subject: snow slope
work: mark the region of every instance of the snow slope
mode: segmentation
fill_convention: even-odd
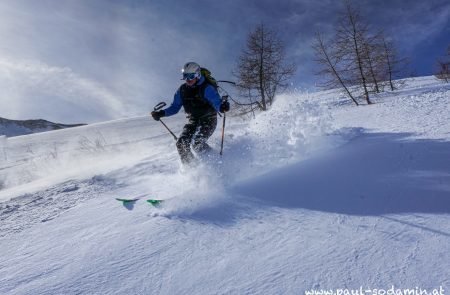
[[[180,169],[173,139],[160,124],[146,117],[121,120],[69,129],[7,139],[0,145],[0,179],[3,188],[0,192],[0,218],[2,259],[0,263],[0,294],[301,294],[308,290],[366,289],[415,288],[429,290],[450,287],[450,127],[450,87],[435,81],[432,77],[410,79],[404,89],[376,96],[374,105],[357,107],[351,105],[335,91],[311,93],[295,93],[279,96],[271,111],[261,114],[251,123],[228,117],[224,156],[205,155],[200,165],[193,170]],[[153,208],[142,200],[131,206],[124,206],[113,198],[140,195],[169,199],[161,208]],[[178,133],[185,119],[180,115],[164,121]],[[219,127],[210,142],[218,149],[220,141]]]

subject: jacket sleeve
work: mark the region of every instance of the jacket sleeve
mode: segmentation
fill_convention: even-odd
[[[163,111],[165,111],[165,116],[170,116],[174,115],[178,113],[182,106],[182,100],[181,98],[180,87],[175,94],[174,97],[172,104],[167,108]]]
[[[221,103],[221,98],[218,92],[213,86],[209,85],[205,88],[204,97],[214,108],[217,112],[219,112]]]

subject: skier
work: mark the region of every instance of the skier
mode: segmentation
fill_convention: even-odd
[[[158,121],[163,117],[170,116],[177,114],[182,106],[187,114],[188,122],[184,127],[182,132],[176,143],[177,149],[183,164],[190,164],[195,158],[191,150],[191,143],[193,150],[197,153],[203,153],[212,149],[206,142],[216,129],[217,121],[217,112],[223,113],[229,111],[230,105],[228,101],[222,101],[217,89],[202,75],[200,66],[194,62],[187,62],[182,69],[183,80],[185,81],[176,92],[171,106],[163,110],[153,111],[151,114],[154,119]]]

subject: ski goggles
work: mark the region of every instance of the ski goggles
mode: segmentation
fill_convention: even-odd
[[[196,73],[183,73],[183,80],[185,80],[190,81],[196,79],[194,78],[198,78],[198,74]]]

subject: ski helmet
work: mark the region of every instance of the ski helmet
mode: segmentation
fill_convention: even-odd
[[[197,63],[193,62],[189,62],[185,64],[182,70],[183,78],[181,79],[186,80],[192,80],[196,78],[200,79],[201,77],[201,69],[199,65]]]

